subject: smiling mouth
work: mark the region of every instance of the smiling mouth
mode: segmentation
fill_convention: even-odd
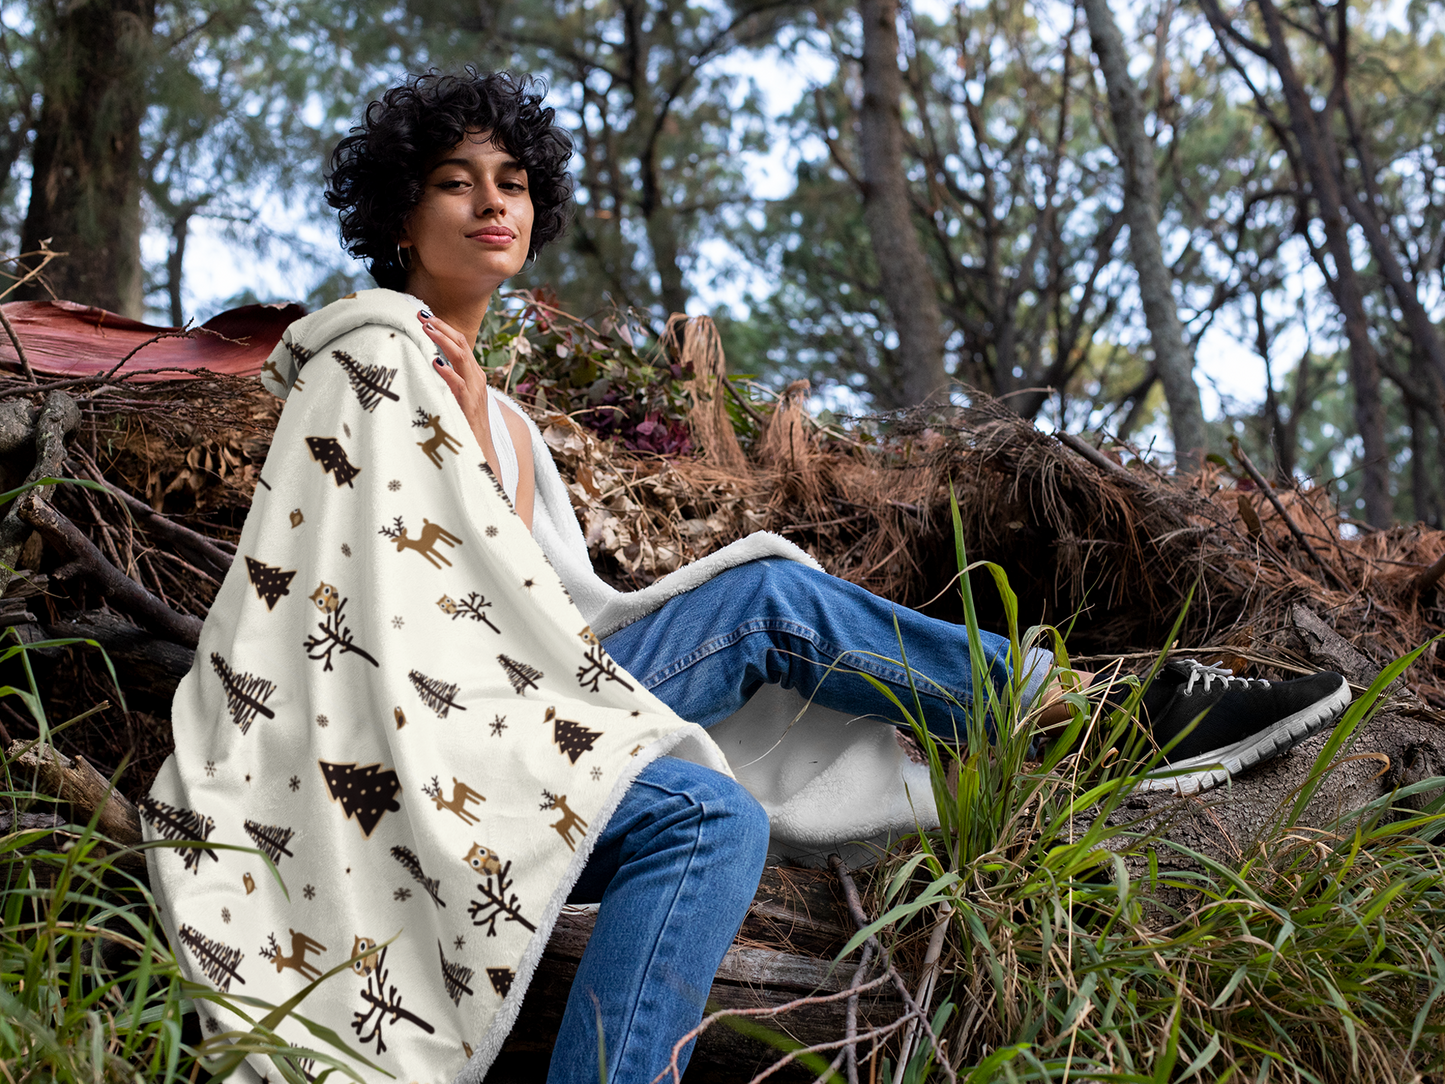
[[[471,239],[495,243],[510,243],[517,236],[509,229],[493,227],[476,231],[467,235]]]

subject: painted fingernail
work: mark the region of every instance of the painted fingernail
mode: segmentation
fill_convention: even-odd
[[[450,368],[451,366],[449,361],[443,357],[438,356],[433,359],[435,363]]]
[[[418,312],[418,317],[424,321],[432,318],[434,315],[429,308],[423,307]]]

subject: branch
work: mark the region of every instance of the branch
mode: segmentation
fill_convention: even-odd
[[[19,338],[7,316],[3,313],[3,306],[0,306],[0,322],[11,342],[23,371],[32,384],[38,384],[38,380],[31,367],[27,356],[22,346]]]
[[[164,638],[195,649],[203,622],[196,617],[177,613],[110,563],[90,539],[67,518],[42,499],[38,490],[30,490],[16,501],[15,511],[19,518],[37,530],[48,544],[72,558],[71,567],[76,571],[86,573],[116,606],[136,619],[142,627]]]
[[[1348,593],[1353,591],[1332,568],[1325,563],[1279,500],[1271,486],[1258,470],[1243,450],[1237,437],[1230,436],[1230,442],[1232,451],[1237,461],[1241,464],[1260,490],[1264,493],[1293,535],[1309,556],[1338,588]]]

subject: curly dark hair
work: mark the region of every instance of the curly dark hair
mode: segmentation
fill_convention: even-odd
[[[505,72],[480,73],[470,67],[455,75],[431,71],[411,77],[367,105],[363,124],[350,130],[333,151],[325,192],[326,201],[339,211],[341,240],[348,254],[368,262],[368,270],[380,287],[404,290],[407,274],[398,261],[397,240],[408,217],[420,201],[430,164],[472,132],[483,131],[525,167],[534,210],[529,257],[561,234],[570,216],[573,180],[567,166],[574,149],[570,135],[555,124],[555,110],[542,104],[547,85],[532,77]]]

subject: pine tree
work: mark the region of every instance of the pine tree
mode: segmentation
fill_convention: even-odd
[[[207,841],[215,826],[212,818],[193,810],[175,807],[148,796],[139,801],[138,808],[159,835],[168,840]],[[178,849],[183,859],[184,868],[197,874],[202,855],[208,856],[219,863],[219,857],[214,851],[198,847]]]
[[[350,462],[343,447],[336,438],[309,436],[305,438],[311,457],[321,464],[324,471],[334,475],[335,484],[339,487],[344,484],[353,489],[352,480],[360,473],[360,469]]]
[[[456,703],[454,699],[459,691],[459,685],[443,683],[440,679],[429,678],[418,670],[411,670],[408,676],[423,703],[432,710],[441,718],[445,719],[452,708],[462,711],[467,710],[464,706]]]
[[[382,396],[395,402],[400,400],[396,394],[388,390],[398,370],[375,365],[364,367],[355,359],[341,350],[334,350],[333,356],[347,373],[352,387],[362,407],[369,412],[373,411]]]
[[[481,469],[493,486],[497,493],[505,503],[509,509],[513,508],[513,504],[511,499],[507,494],[505,489],[485,461],[480,464]]]
[[[181,925],[179,933],[181,941],[192,951],[204,975],[223,992],[228,992],[232,980],[245,984],[237,969],[243,955],[241,950],[204,937],[200,931],[188,925]]]
[[[459,1007],[462,996],[473,996],[473,992],[468,985],[474,974],[474,970],[456,962],[448,962],[439,940],[438,947],[444,981],[448,997],[452,1000],[455,1006]]]
[[[583,753],[591,750],[602,733],[589,730],[576,721],[554,718],[554,742],[562,753],[570,758],[571,763],[575,764]]]
[[[504,998],[508,995],[516,973],[511,968],[503,967],[490,967],[486,969],[489,980],[495,992],[500,996]]]
[[[248,819],[244,821],[244,829],[257,845],[259,849],[269,856],[273,863],[279,863],[281,856],[295,857],[285,846],[295,833],[289,827],[264,825]]]
[[[369,838],[384,815],[400,809],[400,805],[395,796],[402,789],[395,770],[385,769],[378,763],[362,766],[355,763],[338,763],[318,761],[331,799],[340,803],[347,819],[355,818],[365,838]]]
[[[289,585],[296,574],[296,570],[284,571],[279,567],[260,562],[248,555],[245,559],[249,578],[256,590],[259,597],[265,601],[269,610],[273,610],[276,603],[281,597],[289,594]]]
[[[504,654],[498,654],[497,660],[506,672],[515,691],[520,695],[524,695],[527,688],[537,689],[537,680],[544,676],[542,672],[528,665],[512,659]]]
[[[412,875],[414,880],[421,884],[437,906],[445,908],[446,904],[439,896],[438,891],[440,883],[437,879],[428,878],[425,874],[416,855],[409,848],[397,845],[392,847],[390,854]]]
[[[276,688],[273,683],[249,673],[234,671],[221,654],[212,652],[211,663],[226,692],[228,707],[234,722],[240,727],[242,734],[246,734],[258,713],[269,719],[275,719],[275,713],[264,705]]]

